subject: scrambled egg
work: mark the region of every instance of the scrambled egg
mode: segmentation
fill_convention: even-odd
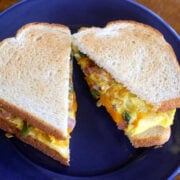
[[[90,88],[92,95],[98,100],[96,105],[100,106],[103,105],[112,117],[115,122],[119,128],[124,130],[127,135],[132,136],[143,132],[150,128],[158,125],[166,128],[173,124],[174,115],[176,110],[172,110],[165,112],[154,112],[152,105],[146,103],[146,102],[130,92],[128,89],[121,84],[116,82],[106,71],[94,64],[95,63],[86,56],[82,54],[75,53],[75,55],[78,60],[78,63],[85,74],[85,78]]]

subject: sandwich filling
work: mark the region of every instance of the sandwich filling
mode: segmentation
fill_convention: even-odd
[[[154,110],[152,105],[147,103],[132,93],[125,87],[120,83],[116,82],[111,76],[111,75],[101,68],[96,65],[90,58],[83,54],[73,47],[75,56],[79,65],[80,65],[82,70],[85,75],[85,79],[87,82],[90,89],[91,93],[96,100],[97,98],[97,106],[103,105],[111,116],[117,125],[119,129],[124,130],[127,135],[131,137],[135,135],[143,132],[150,128],[157,126],[161,126],[166,128],[173,124],[174,115],[176,110],[172,110],[165,112],[157,112]]]
[[[68,133],[69,135],[67,139],[66,140],[62,140],[58,139],[52,135],[48,134],[45,132],[27,123],[26,120],[23,119],[19,117],[14,116],[14,115],[2,108],[0,108],[0,118],[12,124],[20,131],[22,139],[23,138],[27,137],[25,136],[30,136],[35,139],[39,141],[49,147],[49,148],[54,150],[62,156],[67,159],[69,159],[69,144],[70,134],[72,131],[75,125],[75,120],[77,108],[76,98],[72,82],[72,62],[71,65],[71,73],[69,82],[69,93],[68,98],[69,102],[68,117]],[[11,135],[7,134],[9,138]]]

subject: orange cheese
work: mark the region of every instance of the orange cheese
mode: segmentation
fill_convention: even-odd
[[[100,100],[101,104],[105,106],[107,111],[108,111],[108,112],[112,117],[114,121],[118,124],[124,121],[122,118],[122,113],[118,112],[115,108],[111,103],[108,102],[110,102],[109,99],[106,94],[101,94],[100,96]]]

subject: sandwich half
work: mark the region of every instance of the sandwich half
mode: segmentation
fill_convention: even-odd
[[[171,133],[170,127],[173,123],[176,108],[180,107],[180,68],[174,52],[171,46],[166,41],[161,33],[157,30],[147,25],[132,21],[116,21],[108,23],[104,28],[93,27],[87,28],[81,28],[78,32],[73,35],[73,47],[74,55],[84,74],[85,74],[85,78],[92,94],[97,100],[97,106],[104,106],[117,125],[117,127],[125,132],[134,147],[147,147],[161,145],[168,141]]]
[[[17,33],[15,37],[5,39],[0,44],[0,128],[7,132],[8,137],[14,135],[24,142],[31,145],[42,152],[65,165],[69,165],[69,145],[70,135],[75,125],[75,118],[77,107],[75,94],[72,82],[72,59],[70,58],[71,50],[71,36],[69,28],[63,25],[58,24],[38,23],[31,23],[22,27]]]

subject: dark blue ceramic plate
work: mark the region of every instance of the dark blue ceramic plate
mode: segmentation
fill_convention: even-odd
[[[180,170],[180,111],[176,112],[175,122],[172,128],[172,135],[169,141],[161,148],[156,149],[150,148],[134,149],[128,140],[121,131],[118,131],[115,125],[104,108],[97,108],[93,99],[90,94],[79,67],[74,61],[74,81],[78,104],[77,124],[72,134],[71,145],[71,167],[66,167],[46,156],[29,146],[22,143],[15,138],[10,139],[6,139],[3,132],[0,130],[0,179],[93,179],[162,179],[173,178]],[[74,33],[81,26],[90,26],[95,25],[100,26],[104,26],[108,21],[120,19],[125,19],[134,20],[148,24],[160,30],[164,35],[167,40],[173,47],[179,60],[180,58],[180,39],[174,30],[155,14],[142,6],[132,1],[110,0],[46,0],[29,0],[23,1],[4,12],[0,16],[0,40],[15,35],[15,32],[23,25],[30,22],[38,22],[61,23],[69,26]]]

